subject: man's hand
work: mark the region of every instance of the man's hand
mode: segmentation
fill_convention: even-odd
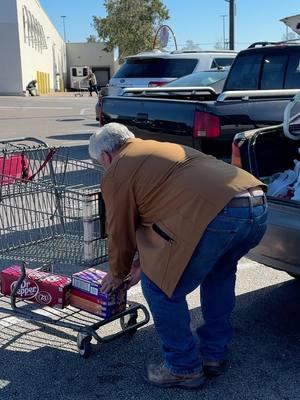
[[[108,272],[106,276],[102,279],[101,291],[105,293],[109,293],[109,292],[113,291],[122,285],[123,281],[123,279],[117,278],[112,276],[111,273],[112,272]]]
[[[138,256],[137,258],[135,258],[132,264],[130,272],[126,278],[127,286],[128,284],[128,289],[133,286],[137,284],[140,280],[141,269],[140,264]]]

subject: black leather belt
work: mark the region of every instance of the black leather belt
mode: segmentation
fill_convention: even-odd
[[[252,207],[261,205],[265,204],[266,200],[264,195],[262,196],[236,197],[231,200],[227,205],[227,207],[238,208],[248,207],[252,206]]]

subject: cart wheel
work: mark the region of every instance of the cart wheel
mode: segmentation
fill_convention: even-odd
[[[91,341],[92,337],[91,335],[87,335],[82,333],[78,333],[77,338],[77,345],[79,353],[83,358],[88,358],[91,352]]]
[[[137,324],[137,319],[138,315],[137,311],[135,311],[131,313],[121,317],[120,320],[121,327],[123,331],[125,330],[129,330],[125,333],[128,335],[133,335],[136,333],[137,329],[137,327],[133,327],[133,326]],[[133,328],[129,329],[131,327]]]

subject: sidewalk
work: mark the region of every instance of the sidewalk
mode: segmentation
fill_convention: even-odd
[[[45,94],[40,94],[40,97],[74,97],[78,96],[83,97],[87,97],[96,99],[99,97],[95,94],[97,93],[93,93],[93,96],[91,97],[88,91],[77,91],[73,90],[75,91],[61,92],[53,92]]]
[[[56,92],[52,91],[52,92],[45,94],[40,94],[41,97],[47,96],[56,97],[66,97],[73,96],[77,93],[76,91],[62,92]]]

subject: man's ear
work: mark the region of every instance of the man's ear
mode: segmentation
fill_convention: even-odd
[[[105,151],[104,153],[107,158],[110,164],[112,161],[112,156],[110,152]]]

